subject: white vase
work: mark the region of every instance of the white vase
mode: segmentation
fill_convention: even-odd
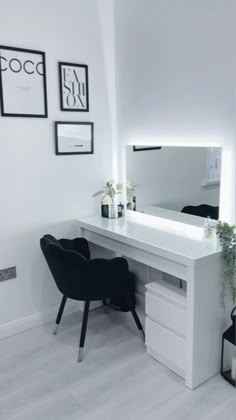
[[[116,203],[111,203],[109,206],[109,218],[118,218],[118,207]]]

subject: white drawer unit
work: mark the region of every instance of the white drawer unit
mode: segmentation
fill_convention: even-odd
[[[165,282],[160,281],[159,283],[152,283],[146,286],[147,290],[145,297],[145,302],[146,314],[149,318],[183,338],[186,338],[186,298],[185,294],[182,289],[179,290],[175,287]]]
[[[186,295],[184,291],[163,281],[151,283],[146,286],[147,289],[145,302],[146,312],[146,339],[147,353],[161,362],[181,376],[185,377],[186,327]]]

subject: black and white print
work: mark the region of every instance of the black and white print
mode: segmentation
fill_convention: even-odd
[[[4,46],[0,46],[0,91],[1,113],[2,116],[16,117],[34,117],[47,118],[47,100],[46,77],[46,72],[45,53],[40,51],[9,47]]]
[[[93,154],[94,150],[94,124],[91,122],[55,122],[55,130],[56,150],[56,154],[59,155],[85,154]]]
[[[73,64],[60,62],[59,65],[60,92],[61,111],[72,111],[89,112],[89,103],[88,80],[88,66],[81,64]]]

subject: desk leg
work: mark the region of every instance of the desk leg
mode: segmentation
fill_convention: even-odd
[[[187,298],[187,328],[186,351],[186,386],[193,389],[217,374],[220,370],[221,336],[223,330],[224,314],[220,302],[220,287],[221,265],[220,257],[215,256],[214,261],[206,263],[204,263],[205,260],[196,262],[195,267],[188,269]]]

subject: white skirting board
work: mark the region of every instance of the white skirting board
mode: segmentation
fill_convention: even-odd
[[[1,325],[0,326],[0,340],[8,337],[44,324],[55,320],[59,309],[59,303],[58,306],[43,312],[39,312],[23,318]],[[66,303],[65,309],[63,315],[69,315],[73,313],[77,312],[82,309],[83,302],[74,301],[70,301]]]
[[[59,301],[58,306],[43,312],[39,312],[23,318],[1,325],[0,326],[0,340],[8,337],[42,325],[51,321],[55,321],[59,308]],[[83,312],[84,306],[84,302],[80,301],[67,301],[63,315],[64,316],[80,311]],[[143,310],[144,306],[144,297],[136,294],[136,303],[139,308]],[[90,310],[92,310],[102,306],[102,301],[97,301],[95,302],[91,302],[90,306]]]

